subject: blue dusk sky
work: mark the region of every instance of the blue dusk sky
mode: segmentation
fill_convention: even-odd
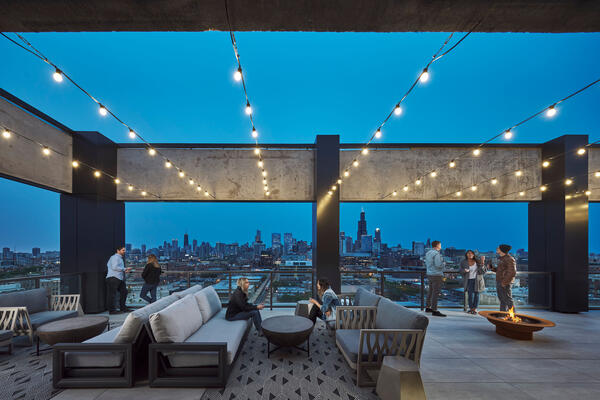
[[[342,142],[365,142],[448,35],[444,33],[285,33],[241,32],[237,38],[255,118],[263,143],[313,143],[317,134],[339,134]],[[50,33],[25,35],[35,46],[151,142],[251,142],[241,86],[232,77],[236,64],[227,32],[202,32],[198,33]],[[432,65],[429,83],[418,86],[404,104],[404,113],[386,125],[381,142],[480,142],[600,77],[600,34],[473,34],[448,55]],[[409,247],[412,240],[441,239],[444,245],[490,250],[500,242],[509,242],[516,248],[527,248],[527,204],[422,203],[382,204],[341,204],[341,230],[355,238],[360,208],[366,210],[369,232],[380,226],[384,242]],[[312,204],[208,204],[204,203],[150,204],[126,204],[126,239],[137,247],[142,243],[153,246],[176,237],[182,242],[185,230],[198,241],[250,242],[258,228],[269,245],[271,232],[293,232],[296,238],[311,241]],[[126,130],[112,119],[99,117],[95,104],[66,81],[59,85],[51,79],[52,71],[45,63],[0,37],[1,70],[0,87],[75,130],[96,130],[117,142],[129,142]],[[1,208],[0,245],[28,252],[34,245],[46,250],[59,249],[59,195],[0,178]],[[561,105],[556,118],[537,118],[515,130],[514,143],[540,143],[564,134],[588,134],[591,141],[600,140],[600,84]],[[600,252],[600,205],[590,205],[590,252]]]

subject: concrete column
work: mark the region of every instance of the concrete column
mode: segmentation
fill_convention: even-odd
[[[82,304],[86,314],[105,311],[106,288],[105,284],[106,266],[109,257],[115,253],[116,247],[125,245],[125,209],[124,202],[116,200],[116,186],[112,180],[106,176],[95,178],[91,169],[81,166],[73,171],[73,194],[61,194],[60,207],[60,231],[61,273],[83,272],[82,283]],[[73,159],[84,162],[116,176],[117,170],[117,147],[113,142],[97,132],[80,132],[73,135]]]
[[[329,197],[328,192],[339,177],[339,135],[317,135],[316,142],[314,168],[314,188],[315,200],[313,204],[313,264],[316,269],[316,278],[326,278],[330,283],[334,292],[339,293],[341,288],[341,280],[339,262],[339,190],[337,190]]]
[[[588,143],[588,135],[566,135],[543,144],[542,151],[542,159],[546,160],[558,155],[542,173],[543,184],[548,184],[548,191],[543,193],[542,201],[529,203],[529,270],[534,271],[547,271],[553,273],[553,282],[550,291],[547,283],[539,279],[531,279],[530,284],[530,301],[540,303],[550,301],[553,310],[563,312],[588,311],[588,200],[585,194],[588,183],[588,155],[577,155],[575,151]],[[564,184],[566,179],[572,179],[573,183],[569,185]]]

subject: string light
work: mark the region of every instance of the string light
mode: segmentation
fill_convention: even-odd
[[[264,170],[262,172],[263,177],[266,177],[267,176],[267,172],[268,171]]]
[[[429,79],[429,75],[428,68],[424,68],[420,76],[419,80],[423,83],[427,82]]]
[[[209,196],[209,192],[207,191],[204,192],[205,197],[208,197]]]
[[[267,185],[267,179],[263,179],[263,185]]]
[[[555,105],[549,106],[546,112],[546,116],[552,118],[550,117],[554,117],[556,115],[557,111],[555,107]]]
[[[337,182],[337,183],[341,185],[342,183],[342,179],[338,179]],[[600,172],[598,173],[599,174],[600,174]],[[600,175],[597,175],[599,176],[600,176]]]
[[[263,189],[265,192],[268,191],[268,186],[265,185],[263,188]]]
[[[363,148],[361,153],[366,156],[367,155],[369,154],[369,150],[367,148]]]
[[[142,191],[141,194],[142,196],[146,196],[147,194],[147,192],[146,191]]]
[[[344,170],[344,175],[345,177],[349,177],[350,175],[349,171],[347,169],[345,172]]]
[[[419,186],[419,184],[420,186],[422,182],[421,179],[417,179],[415,182],[415,185]]]
[[[360,166],[359,165],[359,164],[358,160],[354,160],[353,162],[353,166],[356,167]]]
[[[546,168],[550,166],[550,162],[546,160],[544,161],[543,161],[542,165],[545,169]]]
[[[515,170],[515,175],[518,177],[522,176],[522,172],[523,173],[521,170],[517,170],[516,172]]]
[[[242,71],[241,67],[237,67],[239,68],[234,72],[233,78],[234,76],[234,80],[238,82],[242,80]]]
[[[245,112],[247,115],[251,115],[252,113],[252,109],[249,102],[247,102],[245,110]]]
[[[196,187],[197,191],[201,191],[202,189],[200,185],[199,185]]]
[[[172,164],[168,159],[165,163],[165,167],[167,168],[171,168],[172,166]]]
[[[5,139],[9,139],[11,136],[11,132],[9,130],[5,129],[3,129],[2,134],[3,138]]]
[[[471,187],[472,192],[473,191],[477,191],[477,187],[478,186],[474,185],[472,186]]]
[[[406,192],[410,189],[409,188],[406,184],[403,188],[403,191]]]
[[[585,148],[580,148],[577,150],[577,154],[580,155],[584,155],[586,152]]]
[[[256,129],[254,127],[252,130],[252,136],[253,138],[257,138],[258,137],[258,133]]]
[[[512,133],[511,129],[507,129],[509,130],[506,130],[504,134],[504,138],[507,140],[509,140],[513,138],[513,131]]]
[[[114,183],[118,185],[118,184],[122,183],[121,182],[119,178],[115,178],[114,181]]]
[[[268,190],[265,194],[266,196],[270,196],[270,192]]]
[[[335,185],[330,188],[334,191],[337,189],[337,185],[336,187]]]
[[[262,160],[259,160],[257,163],[258,167],[262,168],[264,164]]]
[[[566,179],[565,182],[566,185],[568,186],[572,184],[573,182],[573,180],[571,179]]]
[[[597,173],[596,171],[594,175],[596,178],[600,178],[600,171],[597,171]]]
[[[570,200],[568,199],[572,199],[572,195],[567,195],[566,194],[565,199]]]
[[[481,150],[479,149],[474,149],[472,153],[473,153],[474,156],[479,156],[481,154]]]
[[[436,171],[432,171],[430,174],[431,177],[434,178],[437,176],[437,172]]]
[[[381,130],[379,127],[375,133],[375,138],[381,138],[382,134]]]
[[[540,191],[544,192],[547,191],[547,186],[545,185],[543,185],[540,187]]]
[[[491,181],[492,186],[493,185],[496,185],[498,182],[499,181],[495,178],[494,177]]]
[[[129,191],[133,191],[134,189],[133,185],[128,185],[128,189]]]
[[[50,154],[50,149],[47,147],[43,147],[42,152],[44,155],[49,156]]]
[[[104,117],[108,115],[108,110],[101,104],[99,104],[99,110],[98,110],[100,115]]]
[[[395,196],[397,196],[398,192],[397,194],[397,191],[393,191],[392,195]]]
[[[189,185],[193,185],[194,183],[194,181],[191,177],[188,181]]]
[[[136,132],[135,134],[134,130],[130,129],[129,132],[129,136],[131,139],[135,139],[136,137]]]
[[[398,104],[397,104],[394,109],[394,113],[396,116],[400,116],[401,115],[403,111],[402,107]]]
[[[588,190],[585,192],[586,196],[590,196],[591,195],[591,191],[589,190]]]
[[[449,164],[449,168],[455,168],[456,164],[454,160],[452,160]]]
[[[61,71],[57,68],[53,74],[53,78],[57,83],[61,83],[63,80],[63,76],[62,71]]]
[[[461,191],[457,191],[455,195],[458,197],[462,196],[462,192]]]
[[[525,194],[525,192],[524,191],[520,191],[519,194],[519,196],[524,196]]]
[[[330,195],[330,196],[334,193],[331,191],[332,190],[328,191],[328,195]]]
[[[185,176],[185,172],[183,170],[179,170],[179,173],[178,174],[180,178],[184,178]]]
[[[78,168],[79,166],[79,162],[75,160],[71,162],[73,163],[72,164],[73,168]]]
[[[95,171],[94,172],[94,177],[99,178],[101,177],[101,172],[97,170]]]
[[[149,147],[148,152],[150,156],[155,156],[156,154],[156,150],[154,148],[150,148]]]
[[[257,155],[261,154],[260,153],[260,149],[259,148],[255,148],[254,150],[254,154]]]

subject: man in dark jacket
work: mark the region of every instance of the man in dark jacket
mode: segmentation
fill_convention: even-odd
[[[516,275],[516,261],[508,252],[511,250],[511,246],[506,244],[500,244],[496,251],[499,256],[497,267],[490,266],[492,271],[496,272],[496,283],[497,293],[500,303],[500,311],[507,311],[514,306],[512,295],[512,290],[511,286]]]
[[[232,294],[230,298],[226,313],[226,319],[230,321],[241,320],[247,320],[252,318],[255,328],[259,336],[262,336],[261,324],[262,320],[260,312],[264,307],[264,305],[255,305],[248,303],[248,296],[249,282],[247,278],[243,277],[237,280],[237,288]]]

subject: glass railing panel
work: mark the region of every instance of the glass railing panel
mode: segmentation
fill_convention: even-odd
[[[355,293],[358,288],[361,287],[366,290],[373,293],[380,294],[381,288],[380,273],[376,271],[371,272],[365,271],[341,271],[341,293]]]
[[[297,302],[301,300],[307,300],[313,296],[312,291],[312,272],[273,272],[273,281],[271,282],[272,298],[273,307],[294,307]]]
[[[421,301],[421,274],[408,272],[388,272],[386,271],[384,275],[384,296],[401,305],[407,307],[420,307]]]
[[[600,273],[593,273],[589,275],[589,287],[588,291],[589,307],[592,308],[600,308]]]

